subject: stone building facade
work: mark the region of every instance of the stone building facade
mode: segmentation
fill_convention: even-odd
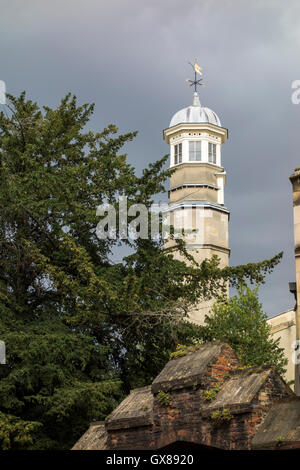
[[[300,332],[300,301],[297,299],[300,299],[300,168],[296,168],[294,172],[290,177],[293,191],[293,208],[294,230],[294,246],[296,273],[296,281],[294,289],[294,293],[296,300],[296,305],[293,309],[271,317],[268,321],[271,327],[271,333],[274,338],[280,340],[280,345],[284,350],[285,355],[288,360],[287,372],[285,378],[288,382],[292,381],[295,392],[299,397],[300,393]]]

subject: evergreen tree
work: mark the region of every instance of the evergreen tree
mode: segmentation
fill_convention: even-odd
[[[164,184],[172,171],[163,169],[167,156],[151,165],[138,178],[121,151],[122,147],[134,138],[135,132],[118,136],[116,127],[111,125],[99,133],[85,130],[93,110],[91,105],[78,106],[75,98],[68,94],[56,109],[40,108],[22,93],[19,97],[8,96],[8,113],[0,113],[0,339],[6,342],[7,365],[0,365],[0,448],[70,448],[92,420],[102,420],[130,388],[150,383],[163,366],[178,342],[192,342],[199,333],[199,328],[184,322],[189,308],[197,301],[221,295],[229,281],[234,286],[245,279],[254,282],[262,282],[265,276],[279,261],[281,255],[260,263],[221,269],[217,258],[189,266],[173,258],[171,249],[165,251],[161,240],[124,240],[133,253],[116,265],[110,259],[114,249],[119,243],[117,226],[117,238],[101,240],[96,236],[97,217],[95,208],[104,203],[110,203],[117,209],[119,196],[128,197],[128,204],[143,203],[149,208],[155,195],[164,190]],[[188,257],[182,242],[176,248]]]

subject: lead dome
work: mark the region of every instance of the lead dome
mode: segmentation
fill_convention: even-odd
[[[178,124],[187,123],[209,123],[221,127],[221,123],[219,118],[216,113],[209,108],[205,107],[202,107],[199,98],[197,91],[196,93],[195,91],[192,105],[182,109],[175,113],[172,118],[170,122],[170,128]]]

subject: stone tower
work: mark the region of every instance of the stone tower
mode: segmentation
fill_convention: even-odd
[[[300,393],[300,350],[299,346],[300,342],[300,273],[300,167],[298,167],[290,177],[293,189],[293,201],[294,223],[294,243],[295,253],[296,275],[296,299],[297,299],[295,315],[296,333],[296,343],[290,347],[290,352],[294,347],[295,351],[294,365],[295,367],[295,392],[299,397]]]
[[[180,110],[172,117],[169,127],[164,130],[164,139],[170,146],[170,168],[177,168],[170,179],[170,187],[169,196],[171,225],[178,226],[188,219],[191,223],[192,231],[185,231],[186,248],[199,263],[215,254],[220,258],[220,267],[228,266],[229,262],[228,230],[229,212],[224,205],[224,189],[226,181],[226,172],[222,166],[221,157],[222,144],[226,141],[228,134],[227,129],[223,128],[217,115],[211,109],[201,106],[198,94],[195,90],[192,105]],[[190,312],[190,320],[199,324],[203,323],[205,314],[209,314],[211,302],[201,302],[194,311]]]

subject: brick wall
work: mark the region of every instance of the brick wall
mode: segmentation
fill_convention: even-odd
[[[218,384],[221,388],[230,378],[230,373],[239,368],[240,364],[234,352],[228,345],[224,345],[220,354],[213,364],[209,365],[205,373],[190,387],[173,389],[167,392],[171,399],[170,406],[162,406],[156,393],[154,397],[153,412],[152,416],[153,424],[149,426],[137,427],[133,426],[128,429],[107,430],[108,437],[107,448],[120,450],[127,449],[159,449],[178,441],[182,441],[224,449],[250,449],[252,438],[268,411],[272,403],[289,395],[291,391],[274,370],[268,375],[267,379],[247,409],[235,409],[232,413],[233,418],[218,426],[211,417],[211,413],[205,414],[204,410],[209,406],[203,397],[203,392]]]

